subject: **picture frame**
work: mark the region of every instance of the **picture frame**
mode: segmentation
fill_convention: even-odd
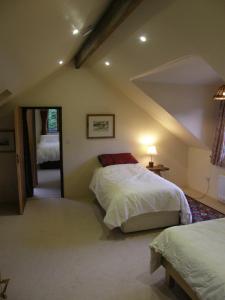
[[[0,152],[15,152],[15,135],[14,130],[8,129],[0,129]]]
[[[90,139],[96,139],[111,138],[115,138],[115,114],[87,114],[87,138]]]

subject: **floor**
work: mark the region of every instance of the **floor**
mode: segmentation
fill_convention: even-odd
[[[58,198],[61,196],[60,183],[60,169],[39,169],[38,172],[38,187],[34,189],[34,196],[38,198],[42,198],[53,197]]]
[[[191,197],[199,201],[208,206],[213,208],[218,211],[224,214],[225,214],[225,204],[221,202],[216,199],[213,198],[206,195],[203,197],[202,198],[202,193],[199,192],[189,188],[185,187],[183,188],[182,188],[185,193]]]
[[[0,216],[0,268],[2,276],[11,278],[7,294],[9,300],[75,300],[127,300],[149,300],[188,299],[178,287],[171,291],[165,284],[165,276],[163,268],[151,275],[149,271],[149,265],[150,257],[149,244],[161,231],[151,231],[129,234],[124,234],[118,230],[109,231],[102,222],[103,215],[98,205],[90,201],[81,200],[31,198],[28,202],[23,216]]]

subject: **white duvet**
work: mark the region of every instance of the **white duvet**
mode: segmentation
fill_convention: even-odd
[[[60,159],[59,140],[59,136],[57,135],[42,135],[41,138],[40,142],[37,146],[37,163],[39,164],[50,161],[59,161]]]
[[[160,266],[160,257],[162,256],[166,258],[198,295],[200,299],[209,300],[221,300],[225,299],[225,218],[201,222],[198,223],[180,227],[176,226],[165,230],[152,242],[150,246],[152,250],[151,267],[152,272]]]
[[[104,220],[105,224],[111,229],[120,226],[131,217],[151,212],[168,211],[181,211],[181,220],[182,224],[186,224],[191,223],[192,220],[189,206],[185,196],[181,189],[174,184],[151,172],[142,165],[138,163],[139,164],[133,164],[113,165],[111,166],[98,168],[95,172],[90,185],[90,189],[95,193],[97,199],[106,212]]]

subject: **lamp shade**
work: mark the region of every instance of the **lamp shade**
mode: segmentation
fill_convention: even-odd
[[[157,150],[155,145],[150,145],[152,146],[149,146],[147,152],[149,153],[147,154],[153,155],[157,155]]]
[[[213,100],[221,100],[219,101],[223,100],[221,101],[225,100],[225,85],[223,85],[216,91],[218,92],[214,95]]]

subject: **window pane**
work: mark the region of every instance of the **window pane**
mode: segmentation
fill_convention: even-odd
[[[48,132],[50,133],[54,133],[58,131],[58,127],[57,114],[57,109],[49,109],[48,112]]]

